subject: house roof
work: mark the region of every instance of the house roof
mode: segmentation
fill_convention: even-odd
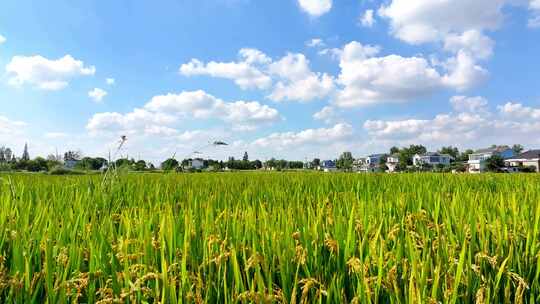
[[[428,152],[424,154],[416,154],[422,157],[423,156],[439,156],[448,157],[453,159],[453,157],[452,156],[448,154],[444,154],[436,152]]]
[[[382,153],[380,154],[374,154],[367,156],[371,158],[372,157],[382,157],[386,154]]]
[[[509,149],[512,149],[508,146],[504,145],[503,146],[499,146],[482,149],[480,149],[474,152],[474,154],[488,153],[492,153],[503,152]]]
[[[536,149],[538,150],[530,150],[520,154],[512,157],[511,159],[535,159],[540,158],[540,150]]]

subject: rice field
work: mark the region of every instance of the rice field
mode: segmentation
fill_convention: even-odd
[[[225,173],[221,174],[134,174],[122,176],[111,184],[102,184],[101,176],[2,175],[0,182],[0,302],[9,303],[540,303],[540,175],[443,175],[421,174],[383,175],[297,173]]]

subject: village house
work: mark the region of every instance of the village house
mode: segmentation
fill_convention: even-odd
[[[486,171],[486,160],[494,156],[499,156],[505,159],[511,159],[514,155],[514,151],[508,146],[497,146],[475,151],[474,153],[469,155],[469,159],[468,164],[470,173],[481,173]]]
[[[524,168],[528,167],[533,168],[536,172],[540,172],[540,150],[530,150],[505,160],[505,162],[508,167],[519,168]]]
[[[399,154],[391,154],[393,155],[388,156],[387,160],[386,165],[388,168],[388,172],[392,173],[397,171],[397,168],[399,164]]]
[[[449,155],[445,154],[441,154],[436,152],[427,152],[429,153],[421,154],[417,154],[413,156],[413,165],[417,167],[428,166],[435,167],[441,165],[446,166],[450,165],[450,164],[453,159],[453,157]]]
[[[336,162],[331,160],[325,160],[321,162],[318,168],[319,171],[329,172],[333,172],[337,171],[337,169]]]
[[[190,160],[188,166],[188,168],[196,170],[200,170],[204,168],[204,160],[199,158],[195,158],[197,159]]]

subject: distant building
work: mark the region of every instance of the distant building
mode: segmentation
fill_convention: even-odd
[[[329,172],[333,172],[337,171],[337,169],[336,162],[331,160],[325,160],[320,163],[319,168],[320,171]]]
[[[399,154],[393,154],[389,156],[388,155],[386,165],[388,168],[388,172],[392,172],[391,173],[396,171],[399,164]]]
[[[204,168],[204,160],[202,159],[196,158],[198,159],[194,159],[189,162],[188,167],[191,169],[200,170]]]
[[[73,159],[68,159],[70,160],[65,160],[64,163],[64,167],[68,169],[73,169],[77,166],[76,165],[81,161]]]
[[[357,159],[353,164],[353,170],[357,172],[366,173],[370,173],[381,172],[382,170],[381,166],[383,158],[387,155],[385,154],[373,154],[363,158]]]
[[[413,165],[419,167],[424,166],[422,165],[436,166],[441,165],[446,166],[450,165],[450,163],[453,159],[453,157],[447,154],[442,154],[434,152],[429,152],[421,155],[419,154],[414,155],[413,158]]]
[[[534,167],[536,172],[540,172],[540,150],[530,150],[505,160],[506,165],[510,167],[516,168],[523,167]]]
[[[468,164],[470,173],[480,173],[486,171],[486,160],[494,156],[499,156],[505,159],[511,159],[514,155],[514,151],[508,146],[496,146],[491,148],[481,149],[476,151],[472,154],[469,155],[469,159]]]

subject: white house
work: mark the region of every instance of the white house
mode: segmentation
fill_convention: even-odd
[[[202,159],[196,158],[198,159],[194,159],[189,162],[189,168],[197,170],[200,170],[204,168],[204,161]]]
[[[442,154],[434,152],[429,152],[421,155],[419,154],[414,155],[413,158],[413,165],[419,167],[424,166],[422,165],[436,166],[441,165],[445,166],[449,165],[453,158],[452,156],[446,154]]]
[[[530,150],[505,160],[506,165],[510,167],[516,168],[523,167],[535,167],[536,172],[540,172],[540,150]]]
[[[364,158],[357,159],[353,164],[353,170],[357,172],[366,173],[370,173],[379,172],[381,171],[381,167],[380,167],[382,160],[385,156],[385,154],[374,154],[368,156]]]
[[[393,154],[389,156],[388,156],[387,160],[386,165],[388,168],[388,172],[392,172],[391,173],[396,171],[397,167],[399,164],[399,154]]]
[[[325,160],[321,162],[318,169],[321,171],[328,172],[333,172],[337,171],[337,167],[335,162],[331,160]]]
[[[476,151],[472,154],[469,155],[469,159],[468,164],[470,173],[480,173],[486,171],[486,160],[495,155],[502,157],[504,159],[511,159],[514,155],[514,151],[508,146],[496,146],[491,148],[481,149]]]

